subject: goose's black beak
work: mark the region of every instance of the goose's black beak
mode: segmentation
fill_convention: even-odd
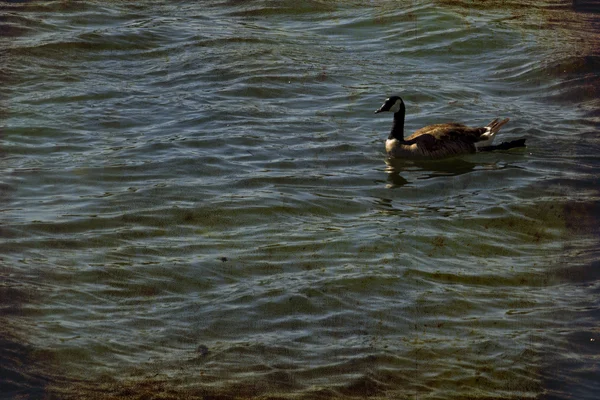
[[[383,112],[382,108],[380,108],[373,113],[377,114]]]

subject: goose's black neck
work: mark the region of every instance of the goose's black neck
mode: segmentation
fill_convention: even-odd
[[[393,122],[391,131],[388,139],[396,139],[400,141],[404,141],[404,131],[405,111],[405,107],[404,102],[401,102],[400,109],[396,112],[394,114]]]

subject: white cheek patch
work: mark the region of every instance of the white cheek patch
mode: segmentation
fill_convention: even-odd
[[[401,100],[397,100],[394,104],[390,109],[389,111],[395,113],[399,111],[400,109],[401,104]]]

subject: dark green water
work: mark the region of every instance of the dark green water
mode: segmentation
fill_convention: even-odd
[[[0,280],[0,391],[4,398],[232,398],[547,399],[595,399],[600,391],[599,348],[600,269],[598,243],[600,144],[599,15],[573,11],[569,2],[547,0],[525,5],[516,2],[428,1],[227,1],[205,2],[0,2]],[[499,135],[505,140],[527,137],[527,149],[467,156],[442,162],[385,164],[384,143],[392,120],[372,113],[389,94],[401,93],[408,105],[407,130],[451,120],[482,126],[498,116],[512,118]]]

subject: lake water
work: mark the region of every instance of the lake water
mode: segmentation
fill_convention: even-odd
[[[600,34],[600,14],[573,10],[570,1],[408,1],[227,1],[203,2],[107,2],[95,1],[3,2],[0,6],[0,205],[0,392],[4,398],[317,399],[357,398],[428,399],[596,399],[600,390],[600,223]],[[496,117],[511,118],[498,137],[504,141],[527,137],[528,148],[471,155],[439,162],[385,164],[384,143],[391,126],[391,114],[372,114],[390,94],[402,94],[407,104],[407,131],[432,123],[458,121],[483,126]]]

